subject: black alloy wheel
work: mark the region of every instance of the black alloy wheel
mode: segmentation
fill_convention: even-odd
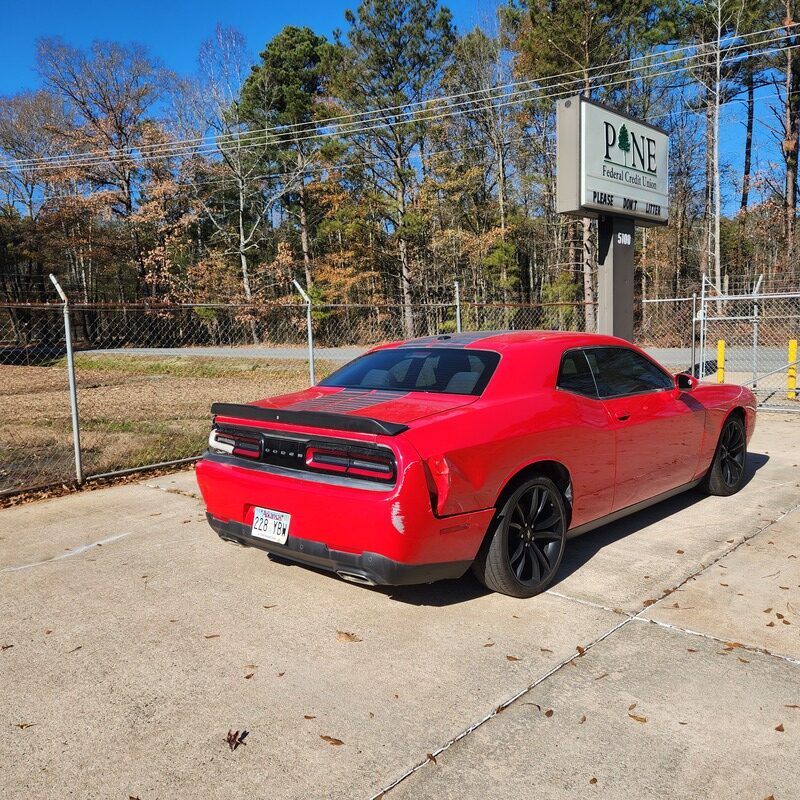
[[[506,524],[508,528],[507,547],[510,565],[518,581],[526,585],[538,585],[552,570],[558,559],[561,539],[561,516],[550,491],[542,486],[536,485],[531,487],[519,497]]]
[[[562,493],[550,479],[543,476],[537,476],[528,480],[511,493],[496,513],[486,541],[472,568],[479,579],[491,590],[516,597],[530,597],[545,590],[554,578],[563,556],[566,535],[567,513]]]
[[[720,446],[720,461],[722,476],[727,486],[734,487],[740,481],[743,474],[746,456],[746,446],[744,432],[740,426],[731,421],[726,424],[721,437]]]
[[[739,415],[735,414],[727,419],[723,425],[715,455],[706,477],[704,487],[709,494],[720,496],[728,496],[738,492],[744,483],[747,459],[747,446],[745,429],[743,421]]]

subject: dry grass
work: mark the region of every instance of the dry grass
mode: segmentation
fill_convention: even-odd
[[[306,388],[308,381],[306,361],[219,358],[77,355],[76,366],[84,471],[89,475],[196,456],[202,451],[209,427],[211,402],[244,402]],[[62,361],[49,366],[3,366],[0,384],[0,493],[70,480],[74,477],[67,373]],[[326,375],[337,365],[327,362],[317,363],[318,376]]]

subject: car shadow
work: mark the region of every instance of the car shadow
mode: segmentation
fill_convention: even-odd
[[[702,491],[695,489],[683,493],[619,520],[568,541],[561,567],[551,587],[556,586],[584,565],[602,549],[649,525],[654,524],[693,506],[705,497]],[[446,606],[467,602],[488,594],[488,590],[469,571],[458,579],[423,585],[395,587],[376,587],[370,590],[385,594],[394,601],[421,606]],[[759,470],[769,461],[769,455],[749,452],[744,487],[748,484]]]

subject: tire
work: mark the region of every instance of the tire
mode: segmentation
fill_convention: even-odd
[[[472,567],[474,574],[489,590],[517,598],[528,598],[546,590],[555,577],[563,556],[566,538],[567,510],[562,493],[550,478],[539,475],[528,479],[513,491],[500,505],[489,527],[485,541]]]
[[[713,460],[705,479],[703,487],[708,494],[716,496],[731,496],[740,490],[744,483],[747,458],[747,448],[745,428],[740,416],[736,414],[728,418],[723,425]]]

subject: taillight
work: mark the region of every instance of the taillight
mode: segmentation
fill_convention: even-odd
[[[209,448],[234,455],[257,459],[261,457],[261,437],[247,435],[238,431],[232,432],[213,429],[209,437]]]
[[[394,458],[392,454],[366,448],[350,447],[345,446],[340,448],[332,446],[311,444],[307,447],[305,463],[308,468],[317,471],[336,473],[362,478],[387,482],[394,481],[396,468]]]

